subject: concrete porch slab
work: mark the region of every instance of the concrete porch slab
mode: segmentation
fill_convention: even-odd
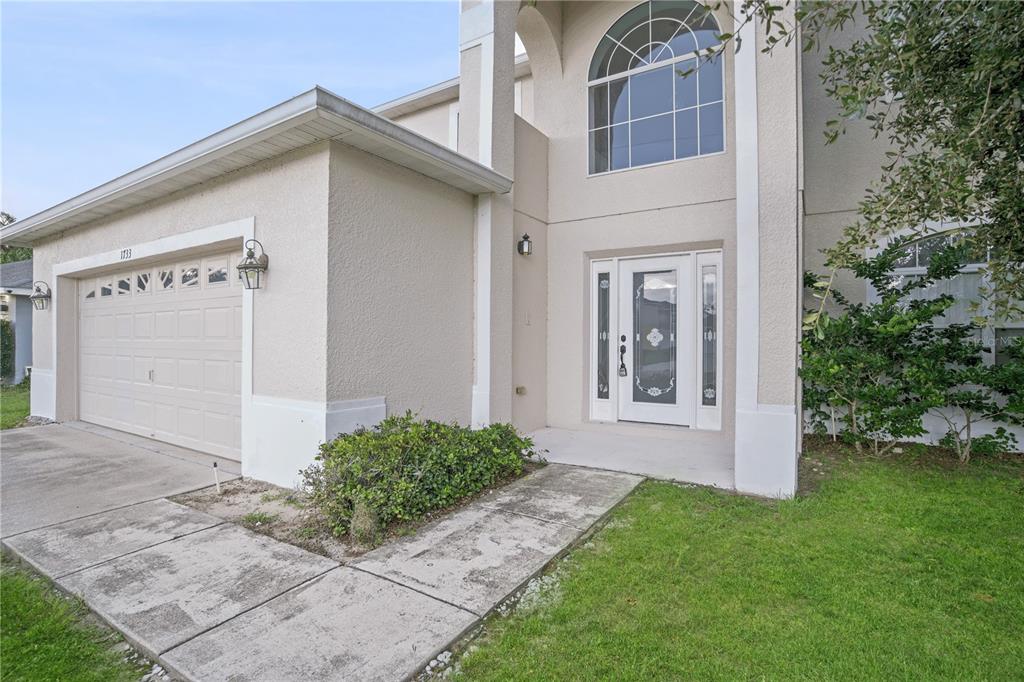
[[[549,465],[517,481],[489,493],[478,500],[480,506],[490,509],[505,511],[572,526],[580,530],[586,530],[644,479],[638,476],[594,469],[553,464]]]
[[[164,499],[160,499],[113,511],[105,512],[7,538],[3,543],[16,551],[20,557],[42,572],[55,578],[173,539],[221,524],[222,520]]]
[[[213,484],[212,458],[189,450],[191,460],[169,456],[99,432],[61,424],[5,430],[0,438],[0,531],[4,537],[96,513],[193,490]],[[222,481],[235,477],[224,471]]]
[[[474,504],[421,529],[414,535],[368,553],[350,564],[360,569],[392,580],[471,611],[482,616],[535,573],[580,534],[574,527],[488,508]]]
[[[157,655],[338,565],[333,561],[226,523],[198,532],[63,577],[57,581],[64,588],[80,596],[96,611],[151,655]]]
[[[632,426],[593,424],[584,429],[545,428],[529,434],[538,449],[547,450],[545,457],[550,462],[638,474],[655,478],[700,484],[731,490],[735,488],[734,457],[732,451],[723,451],[716,432],[694,431],[671,436],[672,429],[653,428],[645,433],[642,427]]]
[[[401,680],[414,673],[477,620],[473,614],[374,576],[342,566],[169,651],[162,660],[178,677],[200,680],[229,679],[236,682],[263,680],[279,682],[314,680]]]

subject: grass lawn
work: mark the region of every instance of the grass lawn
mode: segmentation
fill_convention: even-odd
[[[549,587],[509,616],[493,618],[475,647],[461,660],[461,680],[844,679],[1022,679],[1024,675],[1024,458],[978,461],[962,469],[922,447],[893,459],[872,459],[841,450],[832,455],[808,448],[802,465],[814,491],[789,501],[774,502],[664,483],[646,482],[614,514],[609,524],[559,566]]]
[[[115,634],[85,620],[88,610],[82,603],[56,594],[44,579],[39,578],[5,558],[0,565],[0,679],[4,682],[73,680],[77,682],[114,682],[140,679],[149,670],[149,666],[127,662],[124,652],[113,648],[120,640]]]
[[[14,386],[3,386],[0,390],[0,429],[7,429],[16,427],[29,416],[30,406],[30,398],[28,384],[21,384]]]

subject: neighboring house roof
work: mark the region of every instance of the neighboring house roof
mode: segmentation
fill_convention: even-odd
[[[318,141],[337,140],[474,194],[489,193],[508,193],[513,182],[492,169],[317,86],[306,92],[120,177],[0,230],[0,239],[10,245],[28,245],[41,238],[110,215]]]
[[[374,107],[371,111],[390,119],[410,114],[428,107],[458,99],[459,93],[459,77],[455,77]],[[515,56],[515,78],[519,79],[531,73],[531,69],[526,53]]]
[[[33,282],[33,268],[32,259],[22,261],[0,264],[0,290],[4,291],[13,290],[31,290]]]

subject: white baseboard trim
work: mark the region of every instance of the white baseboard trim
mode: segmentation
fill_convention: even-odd
[[[350,433],[360,427],[369,427],[378,423],[386,417],[386,401],[384,396],[372,398],[336,401],[326,404],[326,439],[330,440],[344,433]]]
[[[798,437],[800,430],[794,405],[762,405],[755,411],[736,409],[735,459],[735,483],[736,491],[774,498],[790,498],[795,494],[797,482]]]
[[[56,397],[54,375],[53,369],[36,368],[32,368],[31,377],[30,402],[30,415],[50,419],[55,419],[55,405]]]
[[[286,487],[294,487],[301,482],[300,471],[312,464],[321,444],[341,432],[351,431],[357,425],[373,425],[385,416],[385,397],[332,402],[308,401],[253,395],[251,406],[251,419],[242,425],[245,432],[243,439],[242,475]]]

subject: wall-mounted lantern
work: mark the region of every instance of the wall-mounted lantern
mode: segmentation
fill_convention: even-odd
[[[260,289],[262,282],[262,274],[266,272],[268,265],[268,256],[266,255],[260,242],[254,239],[251,239],[245,242],[245,247],[247,251],[245,258],[237,265],[237,269],[246,289]],[[256,257],[254,246],[258,246],[260,250],[260,255]]]
[[[518,242],[517,246],[517,250],[520,255],[527,256],[531,255],[533,251],[533,244],[528,234],[524,234]]]
[[[45,282],[39,281],[34,282],[34,291],[29,297],[33,305],[36,310],[46,310],[51,296],[51,291],[49,287]]]

